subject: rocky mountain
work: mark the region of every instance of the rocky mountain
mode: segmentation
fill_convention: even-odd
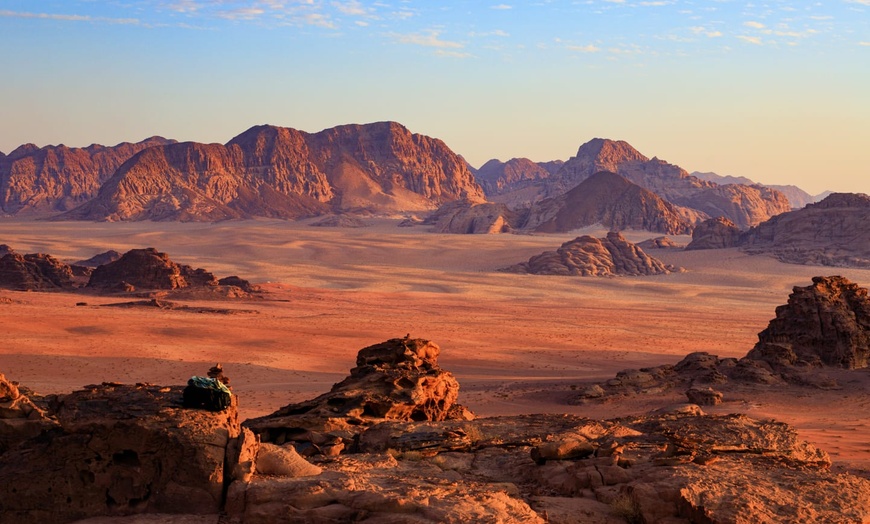
[[[159,289],[171,290],[196,286],[217,286],[218,282],[214,275],[202,269],[195,269],[190,266],[177,264],[170,259],[167,254],[159,252],[155,248],[132,249],[114,261],[97,267],[91,274],[87,287],[94,289],[112,290]]]
[[[687,234],[691,232],[693,222],[703,216],[674,206],[652,192],[612,172],[599,172],[587,178],[564,194],[546,199],[533,205],[522,228],[542,232],[565,232],[596,224],[601,224],[613,230],[633,229],[672,234]]]
[[[556,251],[548,251],[532,257],[528,261],[500,270],[506,272],[542,275],[605,276],[634,276],[667,274],[678,270],[646,254],[642,249],[627,241],[617,232],[609,232],[606,238],[599,239],[586,235],[562,244]]]
[[[488,198],[507,192],[515,192],[534,185],[535,183],[547,178],[554,173],[550,170],[561,168],[561,163],[557,164],[552,162],[542,165],[536,163],[526,158],[514,158],[504,162],[494,159],[487,162],[474,173],[475,178],[481,186]]]
[[[0,211],[6,214],[17,214],[21,213],[42,214],[68,210],[94,197],[103,183],[126,161],[138,153],[150,147],[167,145],[175,142],[161,137],[153,137],[137,143],[123,143],[110,147],[95,144],[84,148],[70,148],[64,145],[40,147],[30,144],[22,145],[8,155],[0,157]]]
[[[474,202],[466,200],[458,200],[444,205],[427,217],[424,223],[434,225],[433,231],[439,233],[466,234],[493,234],[511,232],[516,226],[524,221],[527,214],[521,210],[516,212],[504,204],[487,202]]]
[[[71,267],[46,254],[27,254],[23,255],[10,252],[0,258],[0,288],[23,291],[30,290],[44,291],[70,289],[74,288],[73,272]]]
[[[488,198],[514,206],[525,206],[543,199],[556,197],[564,194],[594,174],[603,171],[615,173],[652,192],[670,203],[695,210],[694,215],[725,216],[743,228],[747,228],[775,215],[790,210],[787,199],[777,191],[757,186],[721,185],[691,175],[682,168],[659,159],[646,157],[626,142],[596,138],[580,146],[576,155],[545,176],[540,163],[533,169],[528,164],[516,163],[517,170],[496,169],[499,165],[490,163],[485,176]],[[521,165],[527,166],[527,171],[518,170]]]
[[[771,254],[784,262],[833,266],[870,267],[870,230],[867,226],[870,222],[870,196],[850,193],[834,193],[820,202],[808,205],[804,208],[779,215],[751,229],[742,235],[740,244],[747,252]]]
[[[394,212],[410,210],[430,210],[443,203],[462,198],[481,201],[484,195],[463,159],[454,153],[440,140],[412,133],[396,122],[382,122],[366,125],[345,125],[312,134],[292,129],[272,126],[255,126],[223,145],[190,142],[150,148],[130,159],[105,183],[93,200],[66,214],[64,218],[98,220],[158,220],[207,221],[258,216],[292,218],[336,212]]]
[[[800,188],[794,185],[760,184],[742,176],[739,177],[719,175],[713,172],[693,172],[690,174],[704,180],[709,181],[721,185],[732,184],[736,184],[748,186],[756,186],[760,185],[781,192],[787,199],[792,209],[799,209],[804,207],[808,204],[817,202],[828,196],[831,192],[825,192],[819,195],[812,195]]]

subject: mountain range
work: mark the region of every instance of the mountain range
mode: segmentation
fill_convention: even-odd
[[[224,144],[181,143],[160,137],[110,147],[95,145],[82,148],[25,144],[7,155],[0,153],[0,211],[7,215],[50,216],[62,219],[211,221],[255,217],[298,218],[331,214],[393,214],[430,211],[448,205],[430,224],[447,215],[457,219],[443,229],[485,232],[514,230],[562,231],[596,219],[615,228],[630,227],[677,234],[710,217],[725,216],[744,230],[792,208],[779,190],[760,185],[720,184],[688,174],[683,168],[642,154],[626,142],[597,138],[582,144],[570,160],[539,163],[517,157],[506,162],[491,160],[476,170],[440,140],[414,133],[395,121],[359,125],[342,125],[315,133],[268,125],[254,126]],[[597,174],[614,173],[618,178]],[[595,176],[593,183],[582,185]]]
[[[695,171],[690,174],[706,181],[717,183],[719,185],[732,184],[751,186],[759,185],[777,190],[785,195],[793,209],[800,209],[809,204],[819,202],[831,194],[831,191],[826,191],[817,195],[812,195],[800,188],[794,185],[782,185],[760,184],[742,176],[738,177],[726,175],[719,175],[713,172],[699,172]]]

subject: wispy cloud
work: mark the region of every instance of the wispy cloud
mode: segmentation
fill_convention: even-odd
[[[601,49],[593,44],[584,45],[583,46],[577,45],[566,45],[565,48],[571,51],[579,52],[584,53],[595,53],[601,51]]]
[[[391,36],[400,43],[445,49],[459,49],[464,48],[464,44],[455,41],[443,40],[439,37],[442,31],[431,29],[423,32],[403,34],[392,34]]]
[[[0,17],[39,19],[79,22],[97,22],[113,24],[139,25],[142,22],[136,18],[119,18],[93,17],[85,15],[65,14],[41,13],[21,12],[5,10],[0,10]]]
[[[500,4],[496,5],[490,6],[491,9],[498,10],[507,10],[512,9],[513,6],[506,4]]]
[[[745,42],[756,45],[762,45],[763,43],[761,38],[756,36],[740,35],[738,35],[737,38]]]
[[[766,26],[762,23],[755,21],[748,21],[743,23],[744,26],[756,29],[764,29]]]

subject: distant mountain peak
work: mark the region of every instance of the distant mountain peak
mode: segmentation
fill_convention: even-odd
[[[596,161],[600,166],[607,166],[609,171],[617,171],[616,166],[620,163],[628,161],[636,161],[645,162],[650,160],[625,141],[600,138],[594,138],[580,146],[576,155],[577,158],[585,158]]]

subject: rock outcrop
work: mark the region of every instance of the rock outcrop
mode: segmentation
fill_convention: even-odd
[[[430,210],[446,202],[463,198],[482,200],[483,194],[463,159],[454,153],[440,140],[412,133],[395,122],[381,122],[365,125],[345,125],[312,134],[293,129],[270,126],[255,126],[225,144],[183,143],[151,148],[133,157],[108,179],[93,200],[67,214],[64,218],[98,220],[159,220],[206,221],[250,217],[298,218],[336,212],[388,212]]]
[[[744,234],[741,243],[745,251],[754,254],[770,254],[784,262],[802,264],[855,267],[870,267],[870,229],[866,228],[870,220],[870,196],[850,193],[834,193],[818,203],[808,205],[804,208],[779,215],[751,229]]]
[[[776,316],[758,336],[759,341],[746,358],[767,362],[776,368],[794,366],[831,366],[849,369],[866,368],[870,363],[870,300],[867,289],[838,276],[813,277],[813,284],[806,287],[795,287],[786,304],[776,308]]]
[[[161,137],[152,137],[137,143],[122,143],[112,147],[93,145],[83,148],[71,148],[61,145],[40,148],[32,144],[23,145],[4,158],[0,158],[0,211],[8,214],[29,213],[48,213],[69,210],[95,196],[103,183],[126,161],[139,152],[150,147],[166,145],[175,142]]]
[[[406,338],[393,339],[361,349],[358,354],[356,366],[345,380],[334,385],[330,392],[311,400],[286,406],[270,415],[246,421],[244,425],[259,434],[264,442],[296,442],[301,453],[337,453],[354,443],[352,436],[374,422],[384,419],[406,421],[439,420],[473,417],[466,409],[457,404],[459,385],[452,374],[440,368],[436,362],[441,349],[429,340]],[[303,426],[308,429],[300,431]]]
[[[741,231],[732,221],[722,216],[710,219],[696,226],[692,233],[692,241],[686,246],[685,250],[696,250],[729,248],[738,246],[741,242]]]
[[[586,235],[562,244],[556,251],[548,251],[532,257],[526,262],[505,268],[500,271],[515,273],[524,273],[540,275],[591,276],[633,276],[666,274],[679,270],[648,255],[640,248],[624,239],[618,232],[609,232],[606,238],[599,239]]]
[[[114,262],[97,267],[93,272],[87,285],[88,288],[110,290],[153,289],[171,290],[196,286],[215,286],[219,283],[212,274],[202,269],[194,269],[190,266],[177,264],[169,259],[168,255],[152,248],[130,250]]]
[[[102,384],[57,397],[52,403],[51,416],[55,424],[34,437],[20,442],[0,455],[0,508],[4,523],[19,524],[64,523],[88,517],[157,513],[217,514],[223,505],[225,470],[232,467],[236,458],[231,445],[241,433],[235,405],[221,412],[181,409],[182,386],[164,387],[141,384],[137,385]]]
[[[598,172],[560,196],[544,200],[533,205],[522,228],[543,232],[564,232],[597,224],[616,230],[630,229],[651,231],[669,234],[687,234],[691,232],[692,226],[682,210],[649,191],[612,172]]]
[[[677,243],[669,237],[665,236],[663,236],[645,240],[636,244],[640,248],[645,250],[654,249],[682,249],[686,246]]]
[[[59,261],[50,255],[44,254],[31,254],[21,255],[13,252],[0,257],[0,288],[24,291],[44,291],[70,289],[74,288],[73,272],[70,266]]]
[[[525,216],[522,212],[510,210],[505,204],[493,203],[481,203],[465,200],[460,200],[446,204],[428,216],[424,222],[428,225],[434,225],[433,231],[439,233],[464,234],[494,234],[511,232],[517,224],[523,221]]]
[[[95,268],[99,266],[114,262],[121,258],[122,254],[120,252],[113,250],[109,250],[95,255],[87,259],[80,260],[72,263],[72,265],[84,267]]]

